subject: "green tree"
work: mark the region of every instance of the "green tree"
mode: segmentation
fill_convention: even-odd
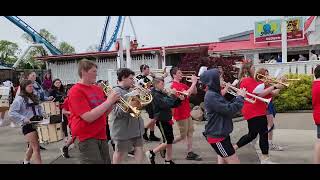
[[[18,58],[18,54],[19,54],[21,50],[19,48],[17,44],[6,40],[0,40],[0,61],[1,59],[2,63],[11,64],[15,63],[15,62]]]
[[[75,52],[75,48],[66,42],[60,42],[58,48],[63,54],[74,54]]]

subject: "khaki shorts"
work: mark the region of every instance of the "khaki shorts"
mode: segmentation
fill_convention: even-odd
[[[109,153],[109,148],[106,140],[88,139],[82,142],[79,142],[78,138],[77,140],[76,138],[75,143],[78,148],[80,154],[79,159],[80,157],[80,163],[83,164],[111,164],[111,161]]]
[[[118,152],[124,152],[122,153],[128,152],[132,150],[132,147],[142,147],[143,145],[142,137],[134,137],[136,138],[132,138],[128,140],[113,140],[113,141],[115,144],[115,151]]]
[[[187,136],[192,136],[194,131],[193,122],[192,118],[190,116],[189,118],[182,120],[176,121],[176,124],[177,122],[179,128],[180,134],[181,137],[184,138]]]

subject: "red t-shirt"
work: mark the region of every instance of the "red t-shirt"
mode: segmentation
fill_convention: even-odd
[[[83,120],[80,116],[87,112],[91,111],[93,109],[104,102],[106,100],[105,95],[102,89],[95,85],[88,85],[77,83],[70,89],[69,96],[68,104],[70,109],[71,115],[70,114],[71,124],[71,130],[72,134],[78,138],[80,142],[90,138],[102,140],[107,140],[106,133],[106,113],[105,113],[92,123],[89,123]]]
[[[190,117],[190,113],[191,109],[190,108],[189,97],[188,97],[184,100],[182,101],[180,106],[176,108],[173,108],[173,118],[177,121],[186,119]],[[189,89],[189,87],[185,84],[179,82],[173,81],[171,87],[171,89],[176,89],[178,91],[185,91]]]
[[[320,125],[320,80],[315,80],[314,82],[313,80],[312,89],[312,100],[313,112],[313,116],[315,124]]]
[[[244,100],[244,105],[242,109],[242,113],[244,117],[245,120],[248,120],[255,117],[266,115],[267,105],[263,102],[257,99],[255,103],[252,104],[252,103],[245,101]],[[240,88],[246,88],[247,92],[253,94],[254,89],[261,83],[252,78],[245,78],[241,81],[240,86]],[[248,96],[247,97],[252,99],[252,97]]]

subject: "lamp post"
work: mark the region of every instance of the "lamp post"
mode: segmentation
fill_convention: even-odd
[[[282,41],[282,63],[287,63],[287,16],[284,16],[282,19],[281,23],[281,27],[282,37],[281,35],[282,39],[281,37]]]

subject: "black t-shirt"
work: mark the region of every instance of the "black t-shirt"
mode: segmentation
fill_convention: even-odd
[[[136,77],[138,80],[144,79],[143,80],[143,82],[146,83],[151,83],[151,80],[146,76],[141,74]],[[150,89],[152,86],[151,84]],[[141,83],[140,85],[142,85]]]
[[[145,84],[146,83],[151,82],[151,81],[147,76],[143,75],[142,75],[141,74],[136,77],[139,81],[140,80],[143,79]]]

